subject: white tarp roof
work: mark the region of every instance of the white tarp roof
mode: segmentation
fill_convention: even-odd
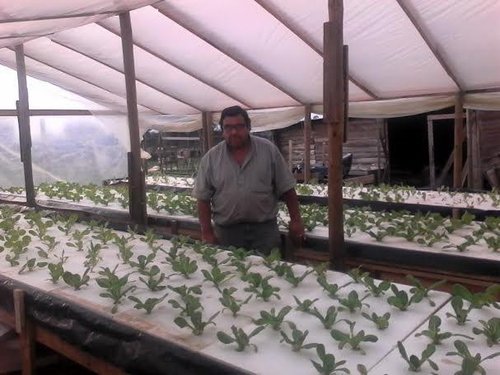
[[[139,111],[144,122],[160,125],[175,118],[170,128],[185,131],[200,128],[201,111],[217,112],[227,106],[237,104],[260,111],[254,113],[254,128],[271,128],[283,123],[291,124],[303,117],[303,104],[311,103],[315,112],[322,112],[323,72],[322,52],[323,24],[328,19],[327,0],[70,0],[0,0],[0,64],[15,68],[14,45],[24,43],[28,74],[55,84],[105,106],[125,111],[126,103],[118,12],[131,9]],[[465,92],[465,107],[480,109],[500,109],[500,0],[344,0],[344,41],[349,47],[349,87],[350,115],[354,117],[394,117],[424,112],[451,106],[456,93]],[[270,112],[262,109],[277,108]]]

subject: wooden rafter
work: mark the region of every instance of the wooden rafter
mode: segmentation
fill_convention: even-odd
[[[295,94],[291,92],[275,79],[271,77],[268,73],[263,71],[242,58],[233,55],[227,48],[213,40],[210,39],[193,28],[182,22],[170,12],[159,6],[151,5],[155,8],[163,15],[179,25],[208,44],[212,47],[233,60],[245,68],[294,100],[301,105],[303,101]]]
[[[138,48],[143,50],[149,54],[181,71],[185,74],[201,82],[207,86],[227,96],[233,100],[239,103],[248,108],[252,107],[242,98],[236,94],[230,93],[219,85],[213,82],[209,82],[195,73],[187,70],[183,67],[177,64],[163,56],[153,51],[149,48],[142,44],[134,40],[134,45]],[[101,22],[96,22],[97,25],[118,36],[120,36],[120,34],[111,28]]]
[[[89,59],[105,66],[108,68],[113,70],[119,73],[124,74],[124,70],[115,67],[84,52],[80,50],[61,42],[56,40],[52,40],[53,43],[59,45],[64,48],[68,49]],[[193,108],[200,112],[203,111],[193,104],[185,101],[157,87],[156,86],[136,77],[136,81],[154,90],[175,100]]]
[[[323,59],[323,51],[316,46],[314,44],[306,34],[298,30],[291,22],[287,20],[283,14],[282,14],[270,4],[263,0],[253,0],[258,4],[278,21],[282,24],[302,41],[314,51]],[[371,97],[375,99],[379,99],[379,97],[375,94],[373,90],[369,88],[357,78],[353,77],[352,72],[349,72],[349,80],[367,94]]]
[[[453,81],[459,90],[463,92],[464,88],[460,81],[449,65],[436,46],[436,43],[432,39],[428,32],[425,31],[424,28],[417,18],[413,13],[408,5],[407,5],[405,0],[397,0],[398,4],[407,16],[414,26],[428,47],[431,51],[442,67]]]
[[[121,97],[122,96],[105,88],[97,84],[78,76],[71,73],[58,67],[56,67],[46,62],[29,55],[25,53],[25,56],[30,59],[53,69],[61,72],[71,77],[81,81],[98,88],[111,94]],[[150,110],[157,113],[163,114],[165,114],[160,112],[141,103],[141,106]]]

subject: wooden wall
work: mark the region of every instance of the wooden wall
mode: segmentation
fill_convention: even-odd
[[[500,111],[474,111],[474,115],[472,121],[477,121],[479,136],[479,148],[481,173],[486,177],[492,186],[499,186],[500,176]]]
[[[363,175],[379,169],[385,169],[388,158],[388,152],[386,132],[383,120],[369,119],[349,119],[347,130],[347,141],[343,146],[343,153],[353,153],[353,162],[350,175]],[[304,148],[303,127],[302,122],[287,128],[275,131],[275,137],[277,145],[283,154],[286,160],[289,160],[289,141],[292,140],[292,163],[297,164],[303,161],[304,157]],[[327,163],[328,140],[326,127],[320,119],[312,122],[311,151],[311,164],[318,163]]]

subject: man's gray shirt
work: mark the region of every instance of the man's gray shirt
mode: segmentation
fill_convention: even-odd
[[[225,140],[213,147],[201,160],[192,195],[199,200],[211,201],[214,222],[219,225],[226,225],[245,222],[263,222],[276,218],[278,210],[278,200],[281,195],[295,186],[295,180],[277,147],[269,141],[260,137],[250,136],[251,142],[251,149],[241,167],[230,155]]]

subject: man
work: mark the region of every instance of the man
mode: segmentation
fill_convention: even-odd
[[[292,241],[299,243],[304,237],[304,228],[300,214],[297,196],[294,188],[295,180],[277,147],[268,140],[250,135],[251,121],[246,111],[237,105],[222,110],[220,124],[222,128],[224,141],[215,146],[202,158],[192,195],[198,200],[198,210],[203,242],[255,249],[267,255],[272,248],[280,247],[280,238],[276,216],[278,211],[278,199],[285,200],[290,215],[289,232]],[[212,215],[215,225],[211,223]]]

